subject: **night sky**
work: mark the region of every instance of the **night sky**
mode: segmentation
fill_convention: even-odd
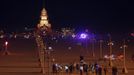
[[[134,7],[133,3],[127,0],[45,0],[45,2],[42,0],[1,0],[0,3],[0,29],[3,29],[9,31],[14,31],[22,29],[26,26],[30,28],[35,27],[39,21],[40,17],[40,11],[42,10],[43,6],[44,5],[48,13],[50,23],[52,24],[52,28],[54,29],[64,27],[74,27],[78,29],[82,28],[86,28],[90,30],[95,32],[108,33],[128,33],[134,30]]]

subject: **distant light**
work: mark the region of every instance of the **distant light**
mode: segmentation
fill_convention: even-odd
[[[111,56],[105,55],[104,56],[105,59],[109,59],[112,58],[110,59],[115,60],[115,55],[112,54]]]
[[[87,38],[87,34],[83,33],[80,35],[80,38],[85,39]]]
[[[29,28],[26,27],[23,29],[27,30]]]
[[[113,42],[109,42],[108,45],[112,45],[113,47],[114,43]]]
[[[73,47],[68,47],[68,50],[71,50],[72,48]]]
[[[109,59],[109,56],[108,55],[104,55],[105,60],[106,59]]]
[[[52,47],[48,47],[49,50],[52,50]]]
[[[85,28],[85,32],[88,32],[90,30],[86,29]]]
[[[7,40],[5,43],[6,47],[8,44]]]
[[[29,39],[30,35],[24,35],[24,38]]]
[[[75,38],[77,36],[74,34],[72,34],[72,37]]]
[[[17,38],[17,35],[14,35],[14,38]]]
[[[53,63],[55,60],[53,57],[52,59]]]
[[[4,38],[4,35],[0,35],[0,38]]]
[[[134,33],[130,33],[132,34],[130,35],[134,37]]]

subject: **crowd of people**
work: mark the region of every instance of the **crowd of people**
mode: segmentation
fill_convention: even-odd
[[[110,73],[112,73],[112,75],[117,75],[118,74],[118,70],[116,66],[114,66],[110,69],[106,66],[100,65],[96,63],[90,64],[88,64],[84,62],[79,62],[81,63],[72,63],[63,65],[55,63],[52,65],[52,73],[56,74],[61,73],[70,74],[74,74],[75,73],[81,75],[93,75],[91,74],[96,75],[108,75],[108,71]]]

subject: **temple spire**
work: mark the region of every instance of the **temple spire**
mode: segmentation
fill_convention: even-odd
[[[46,30],[47,31],[51,29],[51,24],[49,23],[46,9],[44,8],[45,4],[44,2],[46,1],[43,0],[43,8],[41,12],[40,19],[40,21],[38,25],[37,24],[38,29],[42,30]]]

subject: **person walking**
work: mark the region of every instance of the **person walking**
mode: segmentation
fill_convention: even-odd
[[[83,65],[80,65],[80,75],[83,75]]]
[[[96,63],[94,64],[95,68],[95,75],[98,75],[98,71],[99,65]]]
[[[65,71],[68,75],[69,70],[69,66],[67,65],[65,65]]]
[[[76,67],[76,71],[78,74],[80,67],[78,63],[77,62]]]
[[[102,75],[102,68],[103,67],[99,66],[98,71],[98,75]]]
[[[106,66],[104,66],[103,71],[104,71],[104,75],[107,75],[108,70]]]
[[[117,75],[118,74],[118,70],[116,66],[113,66],[112,69],[112,75]]]
[[[86,75],[88,75],[88,65],[86,64],[83,65],[83,70]]]

